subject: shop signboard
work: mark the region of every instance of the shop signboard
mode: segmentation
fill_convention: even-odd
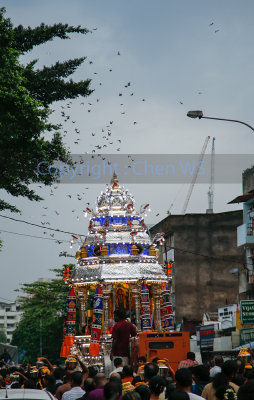
[[[253,324],[254,326],[254,300],[241,300],[240,303],[241,322],[244,325],[249,324]]]
[[[249,344],[247,343],[254,342],[254,327],[250,327],[252,328],[248,328],[240,329],[240,345]]]
[[[214,340],[215,336],[215,330],[214,325],[206,325],[204,326],[198,326],[196,327],[197,337],[197,345],[201,347],[213,347]]]

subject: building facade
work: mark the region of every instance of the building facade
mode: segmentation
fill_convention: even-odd
[[[11,342],[13,333],[16,328],[17,325],[20,320],[22,313],[20,310],[20,306],[17,302],[11,303],[0,302],[0,329],[4,331],[7,337],[7,342],[9,343]]]
[[[243,203],[243,220],[241,225],[237,227],[237,245],[245,251],[245,268],[239,271],[239,293],[240,299],[254,299],[254,167],[252,167],[243,172],[243,195],[238,196],[233,200],[229,203]]]
[[[228,304],[238,303],[238,276],[231,271],[241,269],[245,262],[244,250],[237,247],[236,227],[242,222],[242,211],[236,211],[213,214],[200,214],[170,215],[149,230],[152,236],[159,232],[165,232],[165,245],[162,249],[164,261],[168,268],[172,267],[172,293],[174,301],[177,322],[195,320],[202,320],[204,312],[217,312],[218,307]]]

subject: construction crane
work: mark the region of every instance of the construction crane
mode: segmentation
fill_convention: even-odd
[[[215,137],[213,137],[212,141],[211,160],[211,167],[210,184],[208,192],[208,208],[205,212],[210,214],[213,213],[214,195],[214,179],[215,161]]]
[[[206,138],[201,151],[200,156],[195,169],[194,172],[192,180],[190,184],[186,199],[182,210],[182,214],[185,214],[194,186],[196,182],[200,166],[201,166],[204,156],[206,150],[210,137],[211,136],[206,137]]]

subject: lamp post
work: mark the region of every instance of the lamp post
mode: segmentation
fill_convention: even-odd
[[[244,125],[248,127],[253,131],[254,131],[254,128],[250,125],[242,121],[238,120],[228,119],[224,118],[210,117],[204,116],[202,111],[200,110],[197,110],[193,111],[188,111],[187,116],[191,118],[197,118],[202,119],[200,118],[207,119],[218,120],[222,121],[226,121],[239,123]]]

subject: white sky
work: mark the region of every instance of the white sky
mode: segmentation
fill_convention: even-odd
[[[36,48],[24,58],[24,62],[39,57],[38,65],[50,65],[57,61],[86,55],[86,60],[74,75],[75,79],[92,78],[93,94],[87,98],[73,101],[69,110],[70,119],[76,122],[63,123],[60,115],[60,104],[56,105],[53,120],[64,124],[63,129],[68,131],[65,139],[72,153],[90,152],[94,145],[104,143],[101,130],[113,120],[111,138],[114,143],[107,151],[114,153],[120,145],[121,153],[173,154],[199,153],[206,136],[216,137],[215,147],[217,154],[253,154],[254,136],[246,126],[224,122],[203,120],[192,120],[186,117],[187,110],[202,109],[205,115],[243,120],[253,125],[253,72],[254,52],[253,45],[254,27],[253,22],[254,4],[252,0],[241,2],[233,0],[216,1],[194,0],[133,1],[113,0],[102,1],[94,0],[52,1],[10,0],[1,3],[7,7],[7,14],[15,25],[21,24],[35,26],[43,22],[50,24],[60,22],[83,26],[89,29],[97,28],[92,34],[82,35],[73,34],[71,40],[62,41],[58,39]],[[73,260],[58,256],[60,251],[70,251],[68,243],[56,244],[54,240],[44,240],[9,234],[2,232],[3,250],[0,255],[3,274],[0,283],[0,297],[12,300],[17,296],[14,291],[20,283],[33,281],[39,277],[53,276],[48,270]],[[49,222],[51,227],[83,234],[87,232],[87,223],[82,214],[86,202],[93,204],[105,185],[73,185],[60,185],[50,197],[50,189],[36,189],[46,199],[39,203],[32,203],[25,199],[10,199],[10,202],[22,210],[22,216],[2,212],[2,214],[39,224]],[[172,203],[171,213],[180,213],[188,190],[188,185],[133,185],[127,185],[139,204],[150,202],[152,210],[147,219],[146,223],[156,223],[165,216]],[[242,192],[241,183],[233,185],[215,185],[215,212],[228,211],[241,208],[226,203]],[[208,185],[195,185],[187,212],[202,213],[206,211]],[[0,218],[1,230],[52,238],[41,229]],[[79,145],[74,144],[77,138],[73,128],[77,128],[81,131]],[[70,240],[70,235],[56,234],[56,238]],[[85,193],[81,202],[77,198],[77,193]],[[131,82],[131,87],[125,88],[126,82]],[[211,141],[206,152],[211,152]],[[9,199],[2,192],[2,198]],[[95,137],[90,136],[95,131]]]

